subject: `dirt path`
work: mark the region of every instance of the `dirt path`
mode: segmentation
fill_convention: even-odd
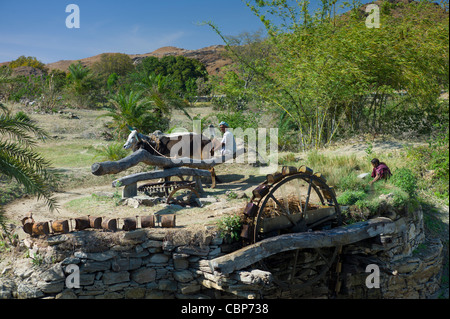
[[[6,218],[15,225],[20,225],[20,220],[31,212],[35,220],[39,222],[69,219],[88,215],[109,218],[121,218],[156,214],[160,215],[169,214],[176,214],[176,223],[178,227],[193,227],[197,225],[203,226],[213,224],[223,216],[240,212],[243,208],[247,200],[245,193],[250,194],[252,189],[259,183],[261,179],[246,175],[228,174],[223,173],[221,177],[228,182],[220,184],[214,189],[209,188],[208,184],[204,185],[204,192],[201,196],[203,207],[186,208],[176,205],[168,205],[163,202],[154,206],[147,206],[141,205],[137,207],[129,206],[124,202],[120,200],[121,189],[114,189],[110,184],[99,186],[77,188],[55,193],[53,197],[57,200],[58,210],[51,212],[46,205],[45,201],[39,201],[34,197],[25,196],[4,206]],[[229,191],[238,194],[240,198],[229,197]]]

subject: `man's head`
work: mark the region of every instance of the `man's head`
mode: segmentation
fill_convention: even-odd
[[[219,125],[219,127],[222,133],[225,133],[226,129],[230,127],[229,126],[226,122],[222,121]]]

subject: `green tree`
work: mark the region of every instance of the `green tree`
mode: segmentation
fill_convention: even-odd
[[[119,53],[109,54],[106,53],[101,55],[100,61],[93,64],[92,68],[93,72],[94,72],[108,76],[111,74],[115,73],[120,76],[123,76],[134,70],[134,65],[132,59],[126,54]]]
[[[349,12],[340,16],[333,15],[336,1],[323,0],[320,8],[312,13],[308,10],[309,1],[290,1],[284,0],[262,1],[257,0],[246,2],[252,11],[261,19],[269,36],[267,42],[271,49],[268,55],[254,58],[258,61],[250,61],[228,41],[228,49],[246,68],[254,72],[256,81],[246,93],[253,95],[253,99],[263,99],[268,110],[276,114],[275,118],[291,122],[286,127],[294,128],[301,148],[306,149],[320,147],[330,142],[340,129],[363,129],[370,132],[384,131],[389,118],[397,119],[408,106],[418,113],[434,113],[440,91],[448,89],[448,11],[427,1],[414,2],[400,6],[394,14],[382,14],[380,29],[368,29],[365,24],[366,18],[358,0],[354,1]],[[245,77],[237,72],[230,79],[237,84],[244,83]],[[227,40],[211,22],[211,27]],[[398,93],[405,91],[409,94],[403,96]],[[224,81],[226,87],[231,81]]]
[[[71,64],[68,69],[69,72],[68,77],[69,82],[67,86],[67,90],[73,102],[80,107],[85,107],[98,102],[106,102],[105,92],[101,91],[104,86],[106,91],[106,82],[97,75],[92,73],[90,69],[86,67],[79,61],[77,63]]]
[[[144,78],[139,82],[135,83],[135,85],[151,104],[157,115],[162,118],[165,116],[169,116],[172,109],[176,109],[181,110],[191,121],[192,119],[185,108],[188,106],[188,102],[181,98],[175,90],[173,85],[174,81],[172,76],[164,76],[160,74],[150,74],[149,76]]]
[[[11,62],[10,61],[9,67],[12,69],[23,66],[30,66],[35,68],[40,69],[46,73],[47,71],[45,64],[40,61],[35,57],[27,56],[29,57],[21,56],[15,60]]]
[[[56,175],[50,171],[50,163],[39,155],[34,149],[36,143],[36,139],[44,141],[48,137],[47,133],[33,123],[28,117],[21,115],[12,116],[6,107],[0,104],[0,173],[10,178],[14,178],[19,183],[24,186],[26,193],[36,195],[38,199],[43,198],[51,211],[57,208],[56,201],[53,195],[52,187],[56,181]],[[0,222],[2,217],[0,214]]]
[[[153,57],[148,57],[142,60],[136,69],[138,73],[138,78],[147,78],[153,74],[165,77],[170,76],[172,80],[172,89],[177,90],[181,93],[185,93],[187,90],[186,84],[192,79],[196,80],[200,77],[207,81],[208,74],[205,66],[197,60],[180,56],[166,56],[160,59]]]
[[[153,108],[151,104],[140,92],[131,91],[128,93],[121,91],[113,96],[110,101],[113,107],[109,109],[109,112],[102,116],[107,116],[112,117],[113,121],[111,127],[115,129],[118,138],[125,138],[129,133],[128,126],[134,127],[145,134],[149,132],[152,132],[158,129],[165,129],[167,125],[164,120]]]

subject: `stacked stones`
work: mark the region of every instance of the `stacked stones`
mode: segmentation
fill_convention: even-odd
[[[42,264],[38,267],[30,267],[30,263],[9,270],[17,280],[2,280],[0,287],[0,298],[50,298],[111,299],[126,298],[130,299],[143,298],[206,298],[206,295],[201,295],[201,286],[198,279],[200,275],[195,268],[201,258],[214,257],[220,253],[219,245],[223,239],[206,236],[200,245],[178,245],[169,239],[171,233],[166,230],[155,230],[139,229],[132,232],[104,233],[104,237],[111,236],[110,243],[102,243],[104,250],[97,252],[88,252],[90,248],[88,243],[89,237],[95,232],[84,231],[61,235],[30,243],[31,239],[27,239],[36,261],[39,255]],[[69,288],[67,281],[70,275],[68,268],[71,264],[78,266],[80,275],[80,288]]]
[[[102,232],[88,230],[44,238],[27,238],[22,242],[28,249],[29,258],[15,260],[5,268],[0,269],[0,298],[49,298],[110,299],[125,298],[129,299],[146,298],[231,298],[328,298],[332,292],[327,281],[318,282],[302,291],[284,290],[275,285],[271,273],[252,268],[240,270],[226,276],[211,270],[208,261],[238,248],[227,245],[211,231],[200,231],[196,233],[181,229],[139,229],[131,232]],[[341,288],[336,298],[385,298],[429,298],[438,291],[442,274],[443,246],[439,239],[425,238],[422,209],[418,208],[391,216],[396,226],[396,232],[388,236],[381,236],[343,247],[340,259],[342,266],[340,277]],[[372,263],[380,268],[379,288],[368,288],[366,267]],[[80,288],[69,287],[70,267],[79,268]]]
[[[349,298],[418,299],[429,298],[439,290],[443,267],[443,243],[437,238],[425,238],[422,208],[420,206],[413,210],[405,206],[405,212],[391,216],[396,226],[396,232],[389,236],[381,236],[374,240],[358,243],[344,247],[342,259],[343,297]],[[365,267],[370,264],[375,264],[380,268],[379,289],[369,289],[366,284],[366,279],[370,273],[366,273]]]

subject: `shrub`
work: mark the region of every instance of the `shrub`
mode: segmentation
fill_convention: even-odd
[[[407,193],[410,197],[415,197],[417,190],[417,179],[416,177],[410,169],[406,168],[400,168],[393,173],[393,175],[390,180],[392,184],[396,186]]]
[[[357,207],[361,210],[367,209],[371,215],[372,214],[377,213],[377,212],[379,209],[381,201],[379,198],[374,198],[369,200],[363,199],[361,199],[356,202],[355,205]]]
[[[393,200],[392,205],[397,208],[400,208],[406,206],[406,204],[410,201],[409,194],[406,192],[402,190],[398,189],[394,189],[392,192],[393,196]]]
[[[346,191],[336,199],[340,205],[353,205],[359,201],[364,200],[367,196],[367,194],[363,191]]]
[[[101,149],[97,150],[96,149],[97,154],[95,158],[99,157],[104,160],[109,161],[117,161],[121,159],[126,157],[128,155],[129,151],[123,148],[123,144],[119,143],[113,143],[106,146],[101,147]]]
[[[239,240],[240,236],[240,232],[242,227],[241,217],[238,215],[234,215],[232,216],[226,216],[219,220],[217,224],[218,229],[220,233],[220,237],[223,238],[236,241]]]
[[[23,66],[30,66],[35,68],[40,69],[45,72],[47,72],[47,70],[45,66],[45,64],[40,61],[35,57],[27,56],[29,57],[21,56],[20,57],[10,63],[9,66],[12,69]]]
[[[365,186],[367,185],[367,181],[363,179],[359,178],[354,174],[346,174],[348,175],[343,175],[339,180],[338,185],[337,185],[339,189],[346,190],[359,191],[364,190]]]

